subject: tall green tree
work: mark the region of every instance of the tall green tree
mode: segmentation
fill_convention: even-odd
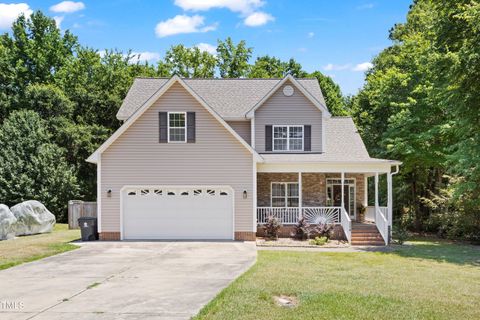
[[[347,107],[345,99],[342,94],[341,90],[338,84],[335,83],[331,77],[325,75],[319,71],[315,71],[308,76],[316,78],[322,91],[326,104],[328,108],[332,115],[337,116],[349,116],[350,112]]]
[[[0,200],[11,206],[20,202],[33,199],[41,201],[62,222],[66,221],[66,204],[68,200],[76,198],[79,194],[79,186],[73,170],[63,157],[65,150],[52,143],[52,137],[47,128],[49,124],[33,111],[22,110],[12,112],[0,127],[0,178]]]
[[[231,38],[229,37],[224,41],[218,40],[217,53],[217,57],[218,61],[217,64],[221,78],[238,78],[245,77],[249,70],[249,64],[248,62],[252,54],[253,48],[247,46],[245,41],[241,40],[238,44],[234,44]]]
[[[171,47],[167,52],[165,58],[165,64],[169,70],[170,74],[176,74],[182,77],[191,78],[206,78],[213,77],[215,72],[216,60],[215,56],[206,51],[202,51],[197,47],[188,48],[181,44]]]

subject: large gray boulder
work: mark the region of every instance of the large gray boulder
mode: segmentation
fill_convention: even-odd
[[[15,231],[16,235],[28,235],[42,233],[51,232],[56,221],[54,215],[49,211],[46,208],[43,204],[35,200],[30,200],[17,204],[10,209],[17,220],[15,227]]]
[[[15,235],[15,226],[14,226],[17,221],[17,220],[9,208],[9,207],[3,204],[0,204],[0,240],[3,240],[13,238]]]

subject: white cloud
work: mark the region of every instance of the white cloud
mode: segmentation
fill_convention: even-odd
[[[351,70],[358,72],[364,72],[372,68],[373,66],[373,64],[369,62],[365,62],[363,63],[358,64]]]
[[[54,16],[53,18],[55,21],[57,28],[61,29],[59,28],[61,28],[61,24],[64,19],[64,16]]]
[[[0,29],[7,29],[11,27],[13,22],[23,13],[27,17],[31,15],[33,11],[30,8],[28,4],[24,3],[10,4],[0,3]]]
[[[349,64],[351,63],[339,65],[330,63],[324,66],[323,65],[323,70],[328,71],[343,71],[345,70],[357,72],[363,72],[368,70],[374,66],[369,62],[363,62],[365,63],[360,63],[355,65]]]
[[[311,38],[315,36],[315,33],[314,32],[310,32],[307,34],[308,38]]]
[[[131,54],[129,55],[133,56],[131,61],[135,63],[135,62],[139,61],[140,62],[155,62],[159,60],[160,60],[160,54],[156,52],[152,52],[147,51],[143,52],[131,52]]]
[[[322,68],[326,71],[337,71],[346,70],[351,68],[351,64],[337,65],[329,63]]]
[[[156,25],[155,30],[157,37],[165,37],[177,34],[190,33],[202,32],[206,32],[211,31],[216,29],[217,25],[215,24],[204,26],[204,17],[197,15],[192,16],[182,15],[178,15],[173,18],[160,22]]]
[[[70,13],[78,11],[85,9],[85,6],[83,2],[65,1],[64,1],[50,7],[50,11],[58,13]]]
[[[264,5],[266,3],[261,0],[175,0],[175,5],[180,6],[183,10],[200,11],[207,11],[213,8],[225,8],[230,10],[230,11],[242,13],[246,15],[252,13],[258,8]]]
[[[210,44],[206,43],[200,43],[194,46],[200,50],[200,51],[204,52],[204,51],[209,53],[215,55],[217,54],[216,49],[216,47]]]
[[[227,9],[233,12],[238,12],[243,19],[244,17],[244,24],[253,27],[264,25],[270,21],[274,21],[274,17],[267,13],[258,11],[259,8],[265,5],[265,1],[261,0],[175,0],[175,4],[186,11],[207,11],[216,8],[222,8]]]
[[[298,51],[304,53],[308,51],[308,49],[304,47],[301,47],[297,49]]]
[[[269,22],[270,21],[275,21],[274,17],[269,14],[262,12],[254,12],[246,17],[244,21],[245,26],[255,27],[263,25]]]
[[[374,4],[372,3],[368,3],[358,6],[357,7],[358,11],[359,10],[371,9],[374,8]]]

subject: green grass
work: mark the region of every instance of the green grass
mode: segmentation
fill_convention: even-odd
[[[480,319],[480,247],[432,241],[416,241],[397,248],[392,252],[332,253],[280,251],[258,251],[258,262],[247,272],[219,294],[216,298],[205,307],[195,319],[452,319]],[[291,309],[277,306],[272,298],[279,295],[295,296],[299,302],[298,307]]]
[[[56,224],[54,228],[53,232],[49,233],[15,238],[10,240],[0,241],[0,270],[5,269],[27,262],[33,261],[78,248],[79,247],[68,242],[81,238],[80,237],[80,230],[68,230],[68,225],[64,224]]]

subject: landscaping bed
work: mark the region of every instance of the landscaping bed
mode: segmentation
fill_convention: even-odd
[[[310,240],[299,240],[291,238],[278,238],[277,240],[273,240],[266,238],[260,237],[256,239],[256,245],[262,247],[300,247],[323,248],[339,248],[350,247],[347,241],[339,240],[328,240],[325,244],[321,245],[312,244]]]

